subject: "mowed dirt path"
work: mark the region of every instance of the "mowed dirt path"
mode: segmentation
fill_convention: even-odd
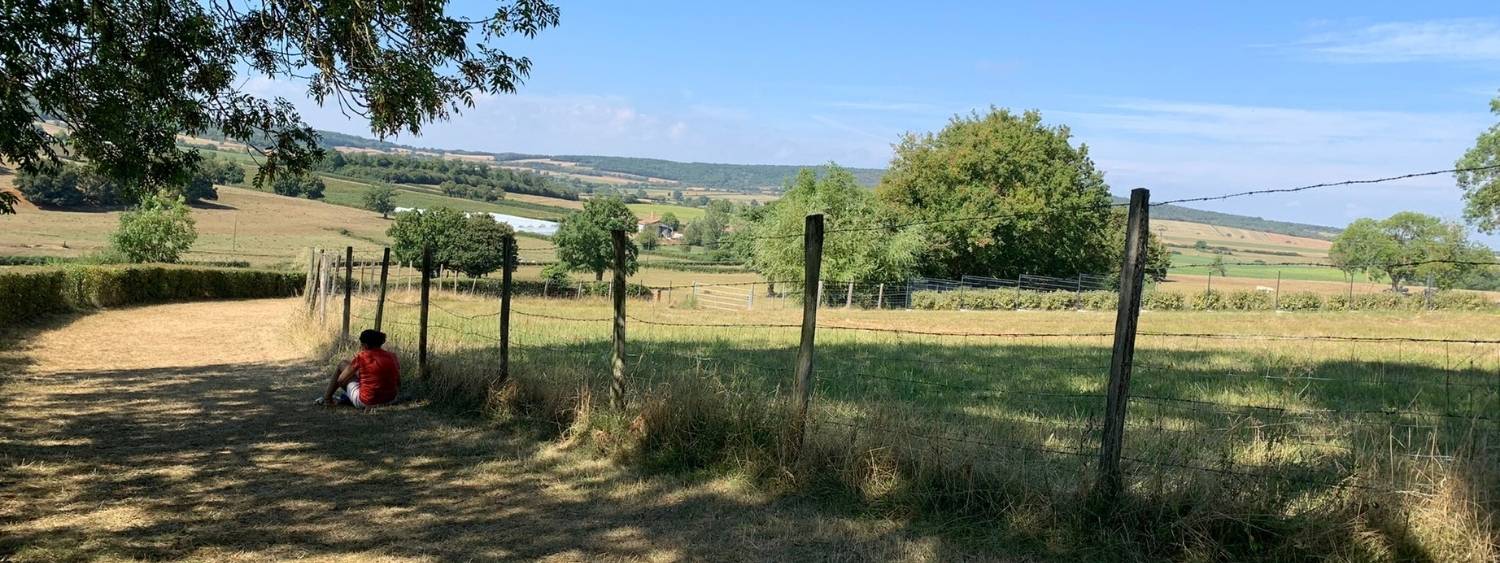
[[[943,560],[973,558],[971,554],[893,521],[828,515],[795,501],[774,501],[726,481],[689,482],[641,476],[613,464],[513,435],[484,421],[439,413],[418,402],[367,412],[310,406],[326,376],[287,341],[287,324],[296,305],[291,299],[166,305],[101,312],[74,320],[20,342],[18,365],[0,365],[0,560],[281,560],[436,561],[463,560]]]

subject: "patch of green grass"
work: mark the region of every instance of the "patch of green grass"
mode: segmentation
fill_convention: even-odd
[[[1123,548],[1145,559],[1246,558],[1296,559],[1392,557],[1416,546],[1450,560],[1492,555],[1494,500],[1446,490],[1444,483],[1492,483],[1496,451],[1473,446],[1495,442],[1500,426],[1471,419],[1500,407],[1500,356],[1486,346],[1140,336],[1125,441],[1127,499],[1100,534],[1086,506],[1097,454],[1114,316],[1106,312],[949,312],[826,310],[820,313],[811,421],[799,463],[783,466],[785,415],[799,339],[797,308],[757,294],[755,311],[682,309],[644,300],[629,300],[626,383],[629,406],[623,413],[609,408],[611,310],[607,300],[517,299],[512,324],[512,378],[526,390],[505,400],[518,412],[541,413],[595,448],[667,470],[785,474],[793,483],[841,491],[871,508],[940,521],[985,522],[971,533],[998,534],[1077,556]],[[1495,316],[1481,313],[1261,313],[1154,312],[1142,317],[1142,332],[1482,338]],[[448,400],[484,402],[496,334],[493,299],[441,293],[434,316],[433,346],[438,386],[454,393]],[[396,323],[392,346],[410,345],[415,329]],[[415,320],[415,309],[396,306],[385,311],[397,323]],[[1365,521],[1405,522],[1367,535]],[[1089,335],[995,338],[982,333]],[[864,327],[915,332],[865,332],[834,327]],[[1432,490],[1432,495],[1405,496],[1389,490]]]
[[[705,209],[668,204],[642,203],[628,204],[628,206],[639,218],[649,214],[660,217],[668,213],[674,213],[677,218],[683,221],[691,221],[701,219],[706,213]]]
[[[1259,279],[1275,279],[1279,272],[1282,279],[1293,280],[1344,282],[1348,280],[1344,272],[1335,268],[1319,266],[1277,265],[1252,265],[1226,265],[1227,277]],[[1210,255],[1179,254],[1171,256],[1173,266],[1168,272],[1180,274],[1207,275],[1210,270],[1204,266],[1212,263],[1215,259]],[[1290,257],[1251,255],[1228,255],[1222,257],[1224,262],[1238,264],[1260,260],[1275,264],[1298,261]],[[1365,274],[1357,274],[1354,281],[1360,283],[1372,281]]]
[[[395,203],[399,207],[409,207],[429,209],[439,207],[447,207],[466,212],[492,212],[531,218],[554,220],[563,216],[566,210],[550,211],[548,207],[524,202],[511,202],[507,201],[487,202],[452,197],[426,190],[413,188],[405,185],[397,185]],[[361,181],[322,175],[326,187],[324,201],[332,204],[358,208],[363,208],[363,194],[371,185]]]

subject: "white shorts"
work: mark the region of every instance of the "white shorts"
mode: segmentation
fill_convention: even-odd
[[[350,381],[344,388],[340,390],[353,406],[358,407],[362,407],[366,406],[359,399],[360,394],[359,391],[360,389],[358,380]]]

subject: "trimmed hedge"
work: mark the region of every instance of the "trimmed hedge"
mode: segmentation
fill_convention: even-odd
[[[1111,310],[1117,308],[1117,299],[1114,291],[1070,292],[1042,292],[1012,289],[941,291],[920,291],[912,294],[910,308],[928,310],[1064,310],[1068,309]],[[1148,291],[1143,296],[1142,308],[1152,310],[1268,311],[1276,308],[1275,295],[1265,292],[1242,290],[1230,292],[1207,291],[1189,295],[1174,292]],[[1324,296],[1308,292],[1294,292],[1281,295],[1280,310],[1305,311],[1323,310],[1416,311],[1426,308],[1426,300],[1420,295],[1401,295],[1393,293],[1371,293],[1355,295],[1352,300],[1342,294]],[[1440,292],[1432,299],[1432,308],[1440,310],[1488,311],[1498,308],[1483,295],[1465,292]]]
[[[305,274],[241,269],[211,269],[153,265],[133,266],[69,266],[60,268],[0,270],[0,325],[12,325],[50,314],[104,307],[192,300],[287,297],[300,294],[305,281]]]

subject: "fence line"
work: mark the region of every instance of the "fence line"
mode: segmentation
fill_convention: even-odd
[[[390,293],[388,249],[333,254],[315,250],[310,266],[308,308],[326,321],[328,303],[342,280],[344,337],[348,338],[348,319],[383,322],[354,309],[353,301],[387,312],[386,324],[420,329],[418,348],[422,375],[428,374],[429,329],[443,346],[477,343],[507,358],[511,347],[525,351],[515,369],[502,359],[501,373],[523,378],[538,370],[570,367],[549,358],[563,353],[596,367],[608,361],[610,405],[621,409],[640,387],[666,376],[666,370],[637,374],[646,363],[689,367],[697,378],[732,370],[753,370],[775,380],[777,394],[791,384],[798,452],[809,427],[820,424],[886,435],[1080,458],[1093,475],[1096,494],[1111,498],[1123,491],[1123,476],[1167,468],[1259,479],[1268,478],[1333,488],[1373,489],[1340,456],[1364,452],[1381,431],[1408,433],[1402,443],[1410,450],[1421,439],[1456,441],[1451,429],[1500,419],[1479,412],[1500,404],[1500,376],[1472,368],[1479,351],[1459,358],[1458,382],[1446,358],[1440,381],[1402,374],[1388,380],[1325,376],[1313,370],[1274,376],[1272,368],[1232,372],[1171,358],[1137,358],[1157,351],[1138,347],[1136,338],[1353,344],[1421,344],[1417,353],[1430,356],[1435,345],[1500,346],[1500,339],[1348,335],[1154,331],[1137,329],[1144,260],[1144,242],[1151,208],[1175,202],[1150,203],[1141,189],[1133,194],[1115,330],[1045,331],[996,331],[970,325],[963,332],[861,325],[858,320],[817,321],[819,308],[909,304],[911,292],[992,289],[1074,292],[1108,290],[1105,277],[1084,275],[1067,278],[1022,275],[1013,280],[967,275],[958,280],[912,280],[901,285],[821,279],[823,235],[992,218],[996,216],[824,230],[821,216],[809,217],[804,233],[805,275],[800,280],[645,286],[655,292],[692,288],[696,299],[712,309],[753,310],[759,284],[802,294],[803,322],[700,322],[664,316],[661,308],[626,312],[624,269],[617,254],[610,294],[614,311],[608,317],[584,317],[510,307],[511,274],[518,266],[535,264],[522,259],[504,265],[501,296],[494,311],[476,312],[432,300],[431,287],[461,293],[463,287],[432,269],[430,251],[424,251],[419,302],[405,301]],[[827,330],[892,335],[888,347],[934,345],[923,352],[951,347],[952,339],[1063,340],[1114,338],[1106,364],[1103,343],[1074,343],[1071,356],[1027,368],[1006,352],[989,361],[847,354],[843,342],[816,344],[816,332]],[[657,330],[626,340],[626,323],[669,329],[735,329],[802,330],[796,349],[677,350],[681,343],[650,338],[675,331]],[[1304,399],[1306,389],[1317,382],[1443,388],[1442,394],[1416,392],[1404,406],[1383,405],[1384,397],[1356,398],[1329,408]],[[606,351],[596,335],[551,345],[530,343],[531,335],[548,336],[552,323],[609,323],[612,335]],[[1248,403],[1217,397],[1200,376],[1286,381],[1296,386],[1232,382],[1223,385],[1269,390]],[[1281,461],[1264,465],[1223,454],[1262,441],[1308,449],[1257,456]],[[966,425],[978,420],[1012,431],[1014,440],[968,436]],[[1222,198],[1392,180],[1378,179],[1217,196]],[[1425,453],[1402,450],[1406,459],[1451,459],[1447,449]],[[834,416],[827,411],[844,409],[868,413],[866,418]],[[543,322],[524,323],[517,334],[509,326],[512,315]],[[983,344],[1001,352],[1023,346]],[[470,280],[469,295],[478,295],[478,280]],[[1329,267],[1333,265],[1296,262],[1285,265]],[[1413,264],[1479,262],[1431,260]],[[1305,475],[1336,475],[1337,479],[1315,479]],[[940,409],[922,400],[945,400]]]

